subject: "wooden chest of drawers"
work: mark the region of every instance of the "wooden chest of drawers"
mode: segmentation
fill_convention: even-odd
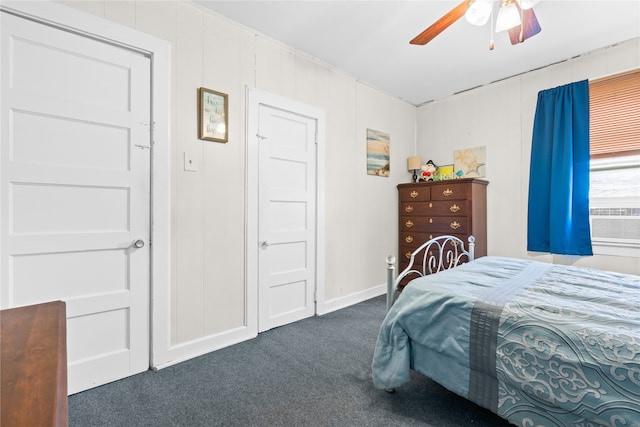
[[[67,372],[66,305],[61,301],[56,301],[22,307],[0,310],[0,373],[1,380],[0,391],[0,426],[50,426],[63,427],[68,425]]]
[[[458,237],[466,243],[470,235],[475,236],[475,257],[485,256],[487,252],[487,237],[486,190],[488,182],[480,179],[470,178],[446,181],[398,184],[399,204],[399,253],[398,272],[402,271],[408,264],[411,253],[420,245],[430,239],[442,235],[452,235]]]

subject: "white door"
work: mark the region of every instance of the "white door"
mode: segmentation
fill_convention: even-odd
[[[75,34],[2,13],[1,118],[2,130],[0,203],[1,207],[0,308],[15,307],[53,300],[65,300],[67,310],[68,384],[70,394],[146,370],[149,365],[149,328],[150,142],[150,65],[148,59],[136,53]]]
[[[259,106],[259,201],[258,208],[259,220],[258,229],[259,241],[258,306],[259,332],[315,315],[315,303],[314,299],[316,270],[316,147],[317,125],[316,119],[264,105]]]

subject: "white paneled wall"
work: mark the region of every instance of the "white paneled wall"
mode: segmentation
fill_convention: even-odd
[[[636,274],[640,274],[640,257],[614,257],[610,256],[574,257],[544,255],[526,252],[526,239],[529,172],[529,163],[533,123],[538,91],[585,79],[601,77],[634,68],[640,67],[640,39],[635,39],[615,46],[600,50],[557,64],[427,104],[418,108],[418,153],[425,159],[433,159],[436,164],[453,164],[453,150],[486,145],[487,178],[490,182],[488,189],[488,254],[493,255],[512,256],[558,263],[586,266]]]
[[[181,348],[180,357],[184,359],[238,341],[238,335],[232,335],[245,324],[245,93],[247,85],[324,109],[326,115],[325,292],[319,308],[322,313],[353,303],[380,291],[386,277],[384,257],[397,251],[397,183],[411,181],[406,168],[406,157],[414,154],[417,128],[418,155],[441,164],[452,163],[454,149],[478,146],[487,146],[489,254],[526,257],[526,213],[530,143],[537,91],[581,79],[601,76],[640,66],[640,41],[636,40],[415,108],[409,104],[370,87],[348,75],[186,0],[138,1],[91,0],[59,2],[166,40],[172,45],[171,93],[172,207],[171,345]],[[196,91],[202,86],[229,94],[229,141],[226,145],[197,139]],[[366,175],[366,128],[388,132],[391,136],[391,179]],[[639,273],[639,258],[593,256],[589,258],[536,256],[538,259]],[[183,152],[191,153],[199,166],[196,172],[183,171]]]
[[[171,345],[185,347],[199,341],[191,355],[203,352],[202,342],[243,326],[245,321],[245,92],[247,85],[324,109],[326,116],[326,211],[325,298],[319,309],[326,312],[360,300],[382,289],[386,279],[385,256],[397,251],[396,184],[410,181],[405,159],[415,151],[416,107],[369,87],[350,76],[187,1],[96,1],[59,1],[64,4],[170,41],[172,64],[171,74],[172,213]],[[196,91],[201,86],[229,94],[229,141],[226,145],[197,139]],[[391,178],[366,176],[366,128],[388,132],[391,136]],[[183,152],[190,152],[198,164],[198,172],[183,171]],[[211,341],[210,350],[225,345],[224,339]]]

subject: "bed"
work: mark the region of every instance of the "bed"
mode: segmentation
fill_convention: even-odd
[[[488,256],[473,260],[473,252],[465,251],[462,241],[452,236],[443,236],[427,242],[414,252],[409,265],[390,286],[391,290],[406,274],[419,275],[405,287],[391,306],[381,326],[372,363],[374,385],[380,389],[393,390],[408,382],[411,369],[425,375],[452,391],[494,412],[517,426],[640,426],[640,276],[511,258]]]

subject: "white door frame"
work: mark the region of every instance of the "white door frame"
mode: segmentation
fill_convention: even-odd
[[[246,228],[245,232],[246,240],[246,322],[250,335],[258,335],[258,261],[259,246],[258,225],[258,206],[259,202],[258,185],[259,174],[258,170],[259,158],[258,144],[260,140],[257,136],[259,123],[258,116],[259,106],[264,105],[317,119],[316,183],[316,314],[324,314],[325,225],[325,114],[321,109],[296,101],[253,88],[247,87],[246,118],[247,127],[246,134]]]
[[[0,10],[47,25],[90,37],[108,43],[139,52],[151,59],[151,111],[153,123],[152,131],[151,186],[150,293],[150,366],[158,366],[169,359],[170,341],[170,267],[171,263],[170,230],[171,209],[170,200],[170,167],[171,163],[169,139],[170,81],[170,43],[155,37],[98,17],[93,16],[60,4],[49,1],[30,2],[0,0]]]

